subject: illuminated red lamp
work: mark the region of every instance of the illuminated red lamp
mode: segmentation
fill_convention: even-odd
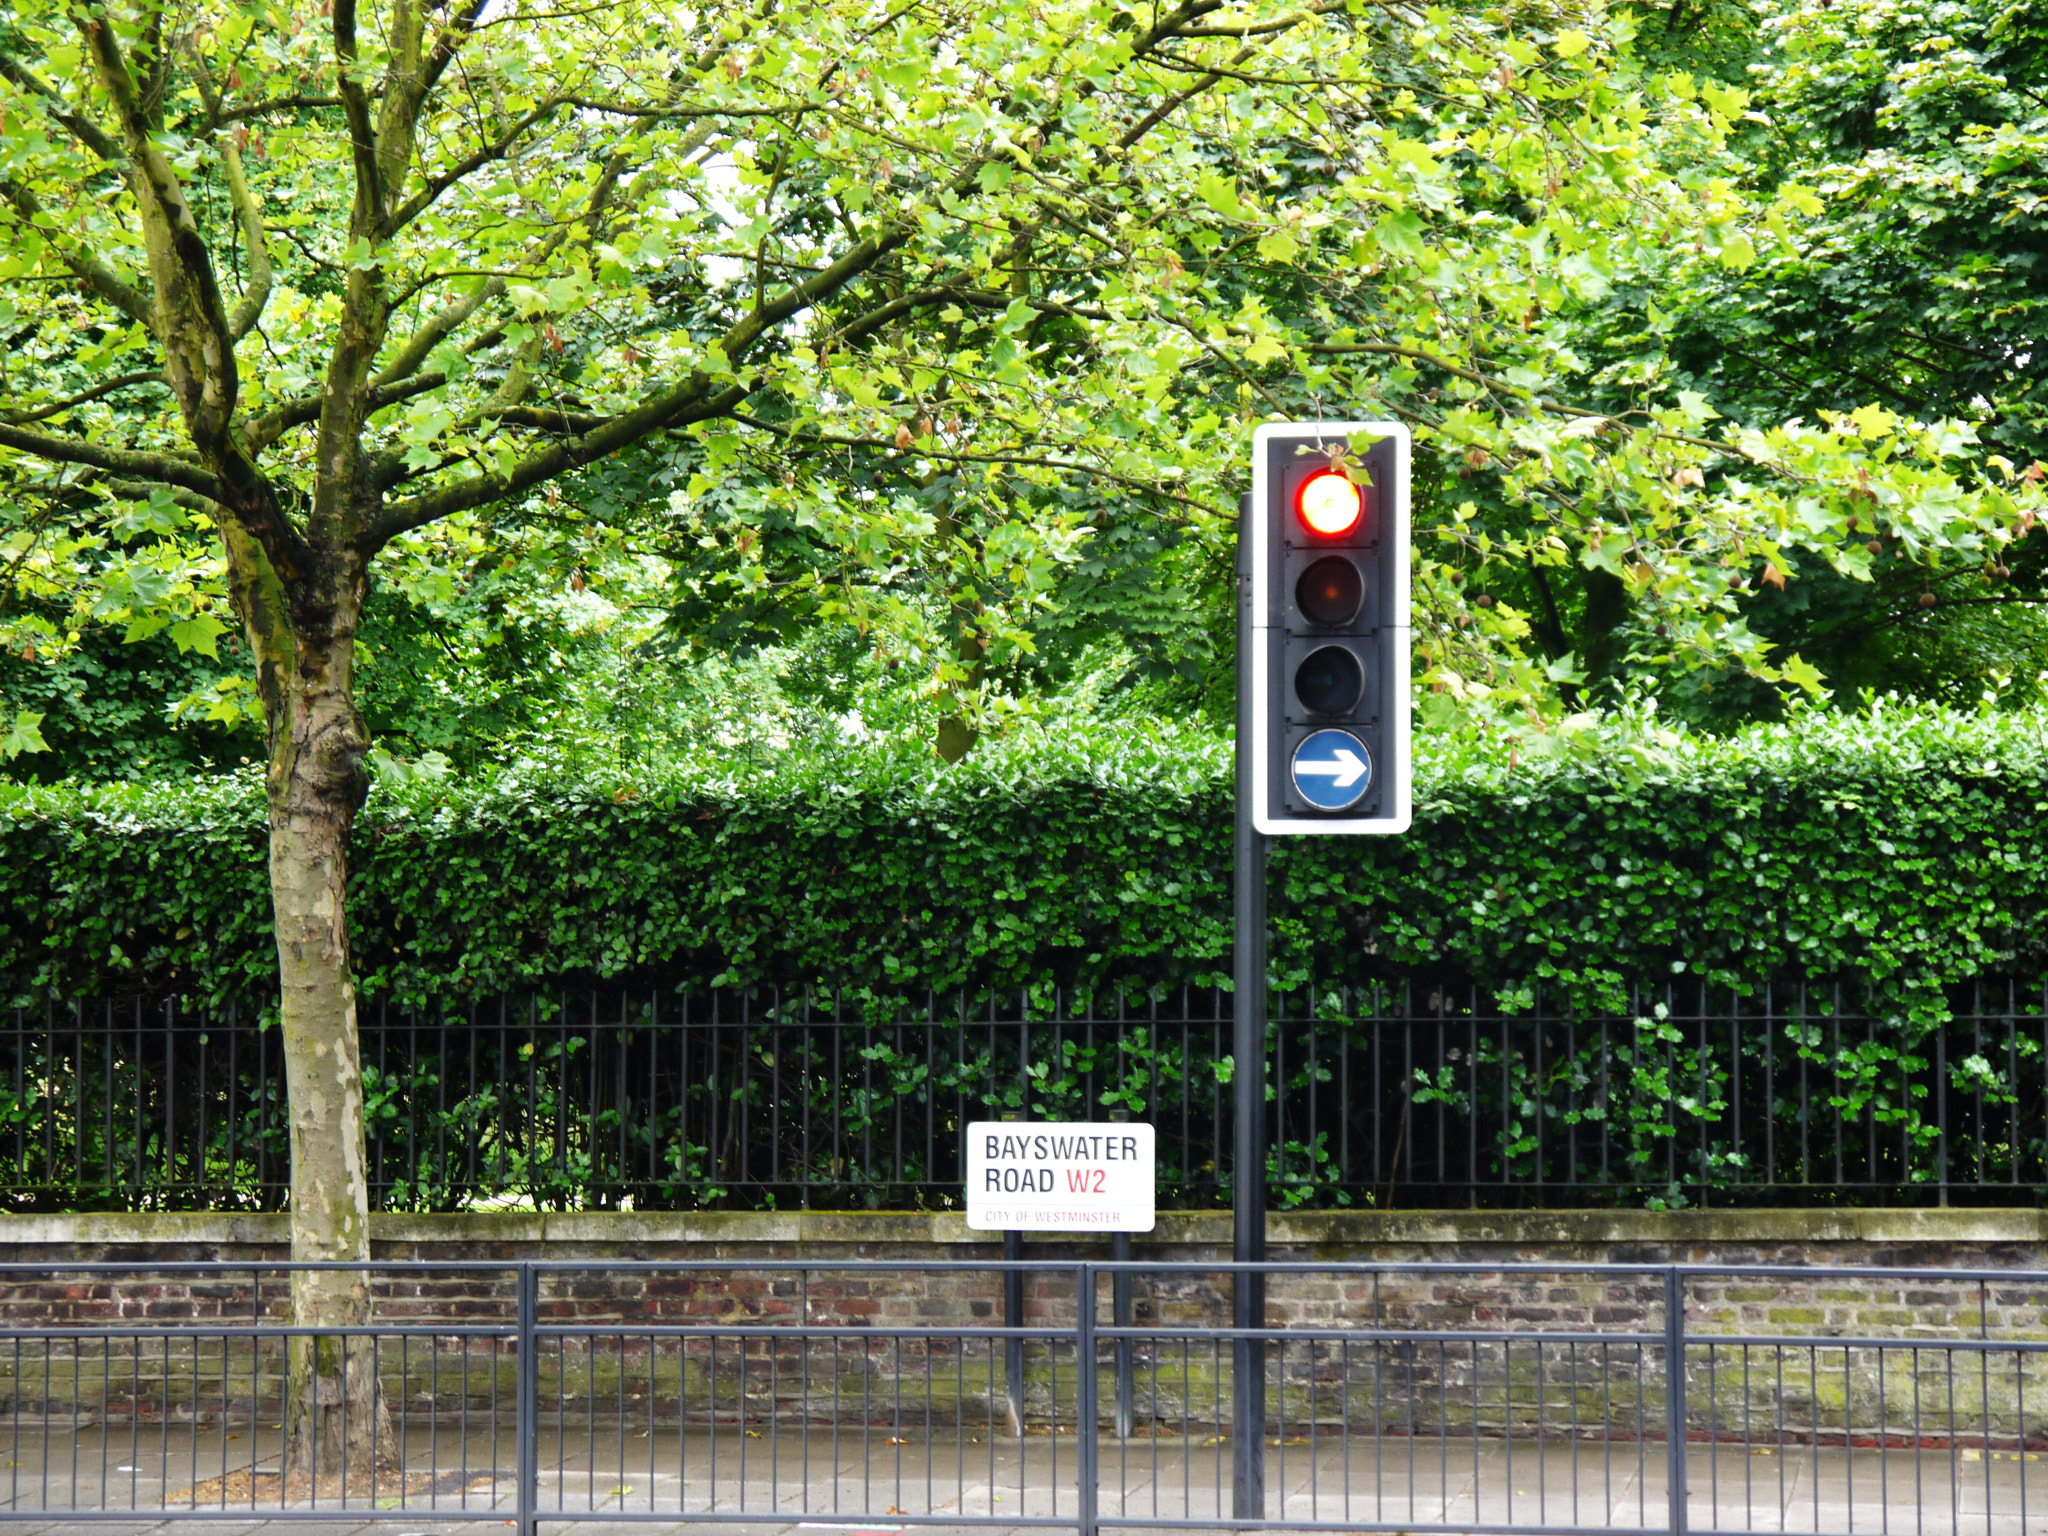
[[[1296,496],[1296,511],[1303,525],[1315,535],[1333,538],[1351,534],[1362,521],[1364,509],[1360,488],[1345,474],[1335,469],[1316,472],[1303,482]]]

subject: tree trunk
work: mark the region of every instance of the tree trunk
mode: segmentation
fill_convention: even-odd
[[[980,729],[961,708],[961,694],[977,692],[985,662],[986,644],[978,634],[979,604],[956,599],[950,606],[950,620],[954,628],[954,659],[966,674],[960,684],[947,686],[940,695],[941,715],[937,723],[934,744],[937,756],[948,765],[962,761],[979,741]],[[955,510],[952,482],[947,483],[942,513],[935,522],[941,547],[950,546],[958,536],[959,525]]]
[[[978,740],[979,732],[965,717],[957,714],[948,714],[941,717],[937,723],[935,738],[935,750],[938,757],[947,764],[956,763],[964,759]]]
[[[289,599],[265,561],[244,548],[237,566],[257,566],[237,590],[258,654],[271,742],[267,777],[270,859],[290,1123],[292,1259],[362,1264],[369,1259],[367,1174],[360,1055],[345,902],[349,833],[366,788],[364,730],[352,698],[353,643],[365,584],[362,561],[341,554],[301,577]],[[396,1446],[378,1382],[372,1339],[293,1336],[288,1349],[285,1461],[288,1484],[343,1478],[351,1485],[396,1462]],[[299,1327],[361,1327],[370,1321],[369,1276],[360,1269],[293,1273],[293,1323]]]
[[[1597,697],[1603,686],[1609,682],[1622,659],[1620,628],[1631,614],[1630,590],[1623,580],[1603,568],[1586,569],[1583,578],[1584,606],[1581,614],[1578,656],[1589,694]]]

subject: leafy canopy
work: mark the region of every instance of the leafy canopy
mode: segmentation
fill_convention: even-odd
[[[1727,146],[1749,105],[1741,89],[1632,64],[1629,20],[1574,3],[1469,12],[1336,0],[1301,6],[1198,0],[1140,12],[1106,4],[712,6],[660,28],[639,8],[395,4],[379,8],[25,0],[0,27],[0,314],[12,346],[0,400],[0,551],[7,573],[6,643],[61,657],[81,614],[212,657],[233,618],[226,552],[245,532],[280,572],[336,550],[471,573],[509,525],[615,523],[677,566],[686,627],[825,622],[884,637],[968,733],[1095,581],[1101,610],[1130,611],[1114,552],[1170,562],[1190,606],[1218,596],[1246,429],[1263,416],[1405,417],[1421,430],[1431,524],[1415,580],[1427,675],[1444,707],[1548,707],[1586,673],[1587,646],[1540,647],[1541,603],[1489,596],[1489,577],[1584,572],[1626,593],[1634,655],[1664,669],[1737,665],[1766,682],[1818,689],[1820,671],[1751,630],[1735,588],[1816,566],[1864,581],[1874,540],[1909,560],[1992,560],[2041,503],[2040,487],[1979,450],[1973,428],[1884,407],[1728,421],[1708,396],[1649,373],[1589,388],[1585,314],[1673,249],[1734,274],[1797,251],[1824,205],[1808,187],[1737,175]],[[1166,666],[1200,658],[1215,618],[1144,615]]]

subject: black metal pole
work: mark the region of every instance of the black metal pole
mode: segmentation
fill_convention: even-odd
[[[535,1329],[537,1318],[538,1278],[531,1263],[521,1265],[517,1275],[517,1304],[516,1377],[518,1394],[515,1409],[515,1455],[517,1479],[515,1521],[517,1536],[538,1536],[538,1401],[539,1391]]]
[[[1114,1430],[1118,1440],[1127,1440],[1134,1430],[1134,1341],[1128,1337],[1118,1337],[1112,1348],[1115,1375]],[[1113,1273],[1111,1286],[1112,1324],[1118,1328],[1130,1328],[1133,1315],[1133,1276],[1128,1270],[1118,1269]],[[1118,1231],[1111,1236],[1111,1258],[1116,1265],[1128,1264],[1134,1258],[1130,1232]],[[1120,1108],[1110,1114],[1111,1122],[1122,1123],[1128,1120],[1128,1111]]]
[[[1120,1440],[1130,1438],[1134,1428],[1134,1341],[1126,1335],[1115,1340],[1113,1348],[1115,1368],[1115,1434]],[[1112,1276],[1112,1323],[1119,1328],[1130,1328],[1133,1316],[1133,1278],[1130,1271],[1119,1269]],[[1121,1264],[1132,1260],[1132,1240],[1128,1231],[1112,1234],[1112,1261]]]
[[[1003,1232],[1004,1280],[1004,1327],[1015,1330],[1024,1326],[1024,1272],[1008,1266],[1022,1260],[1021,1230],[1011,1229]],[[1022,1439],[1025,1419],[1024,1340],[1010,1335],[1005,1344],[1006,1387],[1006,1409],[1011,1434]],[[1029,1007],[1020,1006],[1019,1031],[1019,1080],[1023,1096],[1020,1110],[1002,1115],[1004,1121],[1024,1121],[1029,1119],[1030,1064]]]
[[[1234,825],[1234,903],[1235,909],[1233,1074],[1233,1259],[1243,1265],[1264,1260],[1265,1198],[1266,838],[1252,826],[1251,773],[1259,723],[1249,719],[1251,692],[1251,628],[1255,595],[1251,592],[1247,530],[1253,512],[1248,496],[1241,504],[1238,556],[1236,787]],[[1265,1392],[1263,1340],[1239,1337],[1233,1346],[1233,1517],[1262,1520],[1265,1510],[1264,1447]],[[1239,1270],[1233,1281],[1233,1326],[1240,1330],[1265,1326],[1264,1276]]]
[[[1668,1520],[1670,1536],[1687,1536],[1689,1513],[1687,1450],[1688,1423],[1686,1378],[1685,1287],[1681,1270],[1675,1265],[1666,1270],[1665,1282]]]
[[[1083,1263],[1077,1269],[1077,1381],[1076,1404],[1077,1454],[1077,1536],[1099,1536],[1099,1424],[1096,1327],[1097,1283],[1093,1266]]]
[[[1005,1347],[1006,1383],[1006,1409],[1011,1436],[1021,1437],[1024,1432],[1024,1340],[1013,1335],[1006,1338]],[[1021,1269],[1006,1267],[1004,1271],[1004,1327],[1015,1330],[1024,1326],[1024,1275]],[[1003,1234],[1003,1257],[1010,1264],[1022,1259],[1021,1230],[1006,1230]]]

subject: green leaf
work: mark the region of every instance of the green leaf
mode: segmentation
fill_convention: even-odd
[[[1804,661],[1796,652],[1782,668],[1783,678],[1811,695],[1820,695],[1823,691],[1823,675],[1819,669]]]
[[[1257,366],[1284,358],[1288,355],[1288,348],[1277,338],[1268,332],[1254,338],[1244,354],[1247,361]]]
[[[46,715],[40,712],[18,710],[6,734],[0,736],[0,760],[11,760],[26,753],[45,752],[50,749],[39,728]]]
[[[217,658],[216,639],[227,630],[227,625],[210,614],[203,613],[169,624],[168,632],[181,653],[197,652],[211,658]]]

